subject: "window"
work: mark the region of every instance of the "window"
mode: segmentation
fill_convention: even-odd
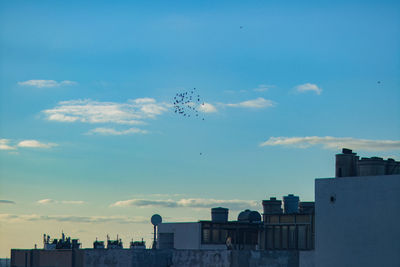
[[[266,231],[266,248],[269,249],[273,249],[273,227],[271,226],[267,226]]]
[[[202,232],[202,242],[205,243],[210,243],[210,229],[203,229]]]
[[[217,229],[213,229],[212,232],[212,243],[219,243],[220,241],[219,234],[219,230]]]
[[[281,230],[282,232],[282,249],[287,249],[288,247],[288,226],[282,226]]]
[[[295,249],[296,247],[296,227],[294,226],[289,226],[289,249]]]
[[[276,249],[280,249],[281,247],[281,231],[280,226],[274,226],[274,248]]]
[[[306,249],[307,239],[306,230],[306,226],[304,225],[299,225],[298,228],[298,249]]]

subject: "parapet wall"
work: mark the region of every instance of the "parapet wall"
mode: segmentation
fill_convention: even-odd
[[[198,267],[255,267],[259,266],[282,267],[294,267],[305,266],[300,264],[300,254],[303,252],[286,250],[284,251],[265,251],[243,250],[238,251],[218,250],[155,250],[103,249],[81,249],[73,251],[67,250],[58,251],[32,250],[12,250],[11,266],[16,267],[24,267],[28,266],[43,267],[135,267]]]

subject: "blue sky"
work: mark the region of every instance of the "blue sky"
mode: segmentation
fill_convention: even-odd
[[[400,59],[400,5],[395,1],[292,1],[204,1],[197,3],[175,1],[119,2],[45,1],[2,1],[0,5],[0,197],[0,257],[9,256],[10,247],[29,248],[40,242],[42,234],[59,235],[62,230],[80,239],[87,248],[96,237],[120,234],[127,244],[131,238],[151,240],[150,216],[158,212],[168,221],[190,221],[209,218],[209,208],[222,205],[230,208],[232,220],[245,207],[261,210],[261,199],[294,193],[304,200],[313,200],[315,177],[334,177],[334,156],[344,145],[364,156],[400,157]],[[190,90],[195,87],[207,107],[198,106],[205,121],[176,116],[171,105],[176,93]]]

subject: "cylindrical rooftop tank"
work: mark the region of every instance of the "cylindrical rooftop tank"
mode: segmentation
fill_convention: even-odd
[[[259,222],[261,221],[261,217],[260,213],[256,211],[252,211],[248,209],[247,209],[243,211],[238,215],[238,221],[243,222],[251,222],[249,223],[255,222]]]
[[[342,149],[342,154],[336,154],[335,175],[335,177],[346,177],[357,176],[357,162],[359,157],[349,149],[345,148]]]
[[[283,197],[284,205],[284,212],[287,214],[291,214],[300,212],[299,211],[299,197],[292,194],[287,195],[289,196],[285,196]]]
[[[369,158],[362,158],[362,159],[358,161],[358,166],[359,176],[370,176],[381,175],[385,175],[385,162],[382,158],[376,157],[373,157]]]
[[[224,223],[228,221],[228,214],[229,210],[226,208],[221,207],[211,208],[211,220],[214,222],[219,222]]]
[[[281,200],[277,200],[275,197],[271,197],[270,200],[263,200],[262,203],[263,207],[263,211],[264,215],[275,214],[282,214],[282,202]]]

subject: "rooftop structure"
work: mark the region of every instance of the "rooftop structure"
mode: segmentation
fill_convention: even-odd
[[[292,194],[282,197],[283,201],[273,197],[263,201],[263,214],[247,209],[238,214],[237,220],[228,221],[228,208],[218,207],[211,209],[211,220],[183,223],[162,223],[161,215],[153,216],[151,221],[157,229],[157,242],[154,250],[146,250],[143,240],[130,243],[130,249],[123,249],[121,239],[111,240],[107,237],[107,249],[104,249],[104,242],[95,240],[93,249],[81,249],[77,239],[66,238],[63,233],[61,239],[53,239],[44,234],[44,249],[19,250],[14,248],[11,252],[11,266],[17,267],[30,266],[42,267],[53,266],[61,267],[128,266],[256,266],[265,266],[266,262],[275,266],[372,266],[400,266],[400,244],[395,240],[400,234],[398,225],[400,205],[399,197],[400,187],[400,174],[396,174],[400,163],[391,159],[385,160],[376,157],[361,159],[349,149],[343,149],[343,153],[336,156],[336,178],[315,179],[315,202],[301,202],[299,197]],[[371,175],[375,173],[382,175]]]
[[[314,202],[300,202],[299,197],[291,194],[283,197],[285,205],[285,213],[282,209],[282,201],[273,197],[268,200],[262,200],[264,211],[263,216],[257,211],[247,209],[239,213],[236,221],[229,221],[228,216],[229,210],[225,208],[219,207],[211,209],[211,221],[204,220],[196,222],[174,223],[160,223],[158,231],[158,249],[209,249],[232,250],[244,250],[248,249],[259,250],[310,250],[314,248]]]
[[[62,231],[62,237],[59,239],[51,239],[50,235],[43,234],[43,242],[44,248],[45,250],[64,249],[79,249],[81,245],[79,242],[79,239],[72,239],[69,237],[65,237],[65,235]]]
[[[335,266],[400,266],[400,243],[396,241],[400,235],[400,229],[398,225],[400,218],[400,203],[399,199],[400,187],[400,162],[391,159],[385,160],[379,157],[361,158],[350,149],[343,149],[341,154],[336,154],[336,178],[315,179],[315,187],[316,215],[315,222],[317,231],[316,235],[315,266],[322,266],[326,267]]]
[[[377,157],[366,158],[366,157],[361,158],[355,153],[350,149],[343,148],[341,153],[336,155],[336,164],[335,177],[343,177],[366,176],[391,175],[400,174],[400,162],[395,160],[391,158],[384,160],[383,158]]]

